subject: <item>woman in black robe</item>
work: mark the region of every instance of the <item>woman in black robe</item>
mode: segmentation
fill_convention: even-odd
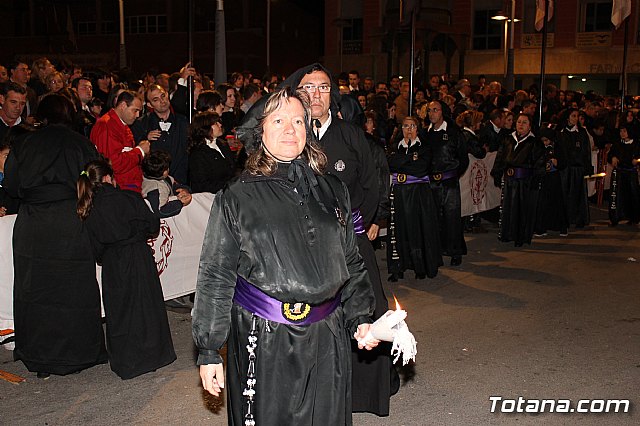
[[[105,362],[107,358],[101,321],[100,295],[96,277],[95,263],[87,233],[76,214],[76,183],[84,164],[99,157],[95,147],[88,139],[71,130],[73,106],[69,100],[56,93],[43,99],[38,108],[37,117],[45,127],[27,134],[13,144],[5,166],[3,186],[12,197],[20,198],[21,202],[13,233],[14,281],[15,358],[21,360],[29,370],[44,378],[50,374],[65,375]]]
[[[78,215],[85,222],[96,259],[102,266],[102,292],[107,328],[107,347],[111,369],[123,379],[129,379],[165,366],[176,359],[165,309],[161,285],[153,255],[147,241],[149,237],[157,235],[160,228],[160,221],[139,195],[130,191],[121,191],[114,186],[113,169],[103,160],[90,162],[78,180]]]
[[[516,247],[520,247],[525,243],[530,244],[533,233],[540,180],[545,172],[545,164],[544,149],[542,144],[531,131],[531,118],[526,114],[520,113],[516,121],[516,131],[505,138],[498,151],[491,174],[497,187],[502,187],[499,229],[499,240],[505,242],[514,241]]]
[[[326,173],[336,176],[347,186],[356,230],[358,248],[367,269],[375,297],[374,321],[388,311],[388,302],[384,292],[374,250],[370,239],[373,235],[372,228],[378,213],[384,211],[384,200],[379,199],[380,192],[378,186],[375,163],[363,131],[356,126],[341,119],[338,114],[341,100],[337,86],[331,83],[331,73],[320,64],[316,63],[297,69],[281,84],[280,88],[287,86],[297,88],[307,86],[312,108],[313,132],[327,158]],[[399,377],[391,361],[389,343],[383,343],[374,350],[366,352],[360,351],[354,343],[352,347],[353,374],[352,379],[353,386],[352,401],[354,412],[366,411],[382,416],[388,415],[390,396],[396,393],[399,387]],[[257,123],[255,115],[261,103],[267,101],[263,96],[249,111],[238,131],[239,135],[253,135],[250,123]],[[320,91],[318,87],[326,85],[329,91]]]
[[[562,151],[556,149],[558,145],[554,142],[557,135],[554,129],[544,127],[540,129],[540,139],[544,146],[545,164],[545,174],[542,180],[537,204],[536,219],[534,230],[535,237],[541,237],[545,236],[548,230],[559,232],[560,236],[568,236],[568,230],[569,224],[567,218],[561,177],[560,172],[566,165]]]
[[[633,134],[633,127],[627,123],[622,123],[619,127],[620,139],[614,142],[608,155],[608,160],[613,167],[609,209],[609,214],[612,226],[616,226],[620,220],[627,218],[630,224],[638,224],[640,220],[640,187],[638,173],[638,166],[640,162],[640,143],[637,139],[638,135]]]
[[[573,107],[566,111],[565,119],[557,137],[557,150],[562,152],[566,165],[560,172],[565,200],[566,214],[569,224],[574,224],[578,228],[582,228],[590,222],[587,190],[587,182],[583,177],[593,175],[593,166],[591,158],[591,146],[587,132],[579,123],[579,111]]]
[[[391,219],[387,249],[388,268],[391,275],[388,280],[396,281],[403,276],[405,270],[414,270],[417,279],[428,277],[432,278],[437,275],[439,266],[443,265],[440,246],[437,207],[429,183],[429,177],[432,155],[430,147],[417,136],[419,122],[416,117],[410,116],[404,119],[402,126],[403,138],[398,145],[396,152],[389,157],[389,165],[393,178],[391,193]]]
[[[320,175],[326,159],[313,141],[306,96],[283,88],[267,100],[249,148],[251,153],[245,172],[214,199],[202,250],[193,316],[193,336],[199,351],[198,361],[203,387],[216,396],[226,386],[229,424],[238,425],[250,420],[263,425],[303,424],[351,425],[351,367],[350,338],[360,339],[366,335],[374,305],[374,297],[363,261],[358,251],[347,189],[336,177]],[[227,341],[227,375],[225,381],[220,350]],[[369,349],[377,344],[376,340],[359,344]]]

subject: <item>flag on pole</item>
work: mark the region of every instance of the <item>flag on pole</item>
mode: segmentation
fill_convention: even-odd
[[[541,31],[543,27],[544,23],[545,13],[545,1],[548,1],[549,3],[548,9],[549,15],[547,18],[547,22],[551,21],[553,16],[554,8],[554,0],[536,0],[536,9],[535,24],[535,28],[537,31]]]
[[[630,15],[631,11],[631,0],[613,0],[611,21],[617,30],[624,20]]]

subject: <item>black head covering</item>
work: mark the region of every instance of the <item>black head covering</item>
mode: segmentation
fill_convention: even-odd
[[[556,133],[554,129],[547,127],[541,127],[539,131],[539,135],[542,139],[543,136],[551,141],[555,141],[555,139]]]
[[[254,130],[258,125],[258,121],[262,115],[264,110],[264,106],[269,96],[263,96],[248,110],[240,124],[236,128],[236,137],[241,140],[248,152],[251,152],[260,146],[260,141],[256,139]],[[330,107],[334,114],[339,110],[340,93],[337,86],[333,81],[331,72],[320,63],[313,63],[313,64],[303,67],[295,71],[286,79],[278,85],[278,89],[288,86],[296,89],[305,75],[315,71],[321,71],[326,73],[331,82],[331,103]]]
[[[364,123],[364,112],[360,104],[352,95],[348,94],[342,94],[339,105],[339,111],[341,114],[343,120],[354,124],[358,127],[362,127]]]

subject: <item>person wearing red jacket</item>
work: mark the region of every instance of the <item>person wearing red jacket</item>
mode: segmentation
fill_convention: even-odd
[[[142,101],[131,91],[123,91],[117,98],[115,107],[97,121],[91,132],[90,139],[96,146],[100,154],[110,160],[114,171],[116,181],[121,189],[130,190],[141,193],[142,175],[141,163],[145,155],[149,153],[151,143],[147,140],[143,140],[136,146],[133,135],[129,127],[139,116],[142,109]]]

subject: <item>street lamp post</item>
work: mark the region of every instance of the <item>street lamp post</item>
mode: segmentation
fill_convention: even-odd
[[[124,9],[123,0],[119,0],[119,18],[120,28],[119,63],[121,69],[126,67],[126,52],[125,39],[124,16]]]
[[[507,56],[507,66],[506,87],[508,92],[513,92],[515,84],[514,71],[514,35],[515,29],[514,25],[516,21],[515,18],[515,0],[511,0],[510,18],[508,21],[510,29],[510,35],[509,46]]]
[[[501,12],[491,18],[491,19],[499,21],[504,21],[504,58],[504,76],[506,89],[510,92],[514,90],[515,86],[514,65],[514,38],[515,30],[514,23],[521,21],[515,17],[515,0],[511,0],[509,15]]]

